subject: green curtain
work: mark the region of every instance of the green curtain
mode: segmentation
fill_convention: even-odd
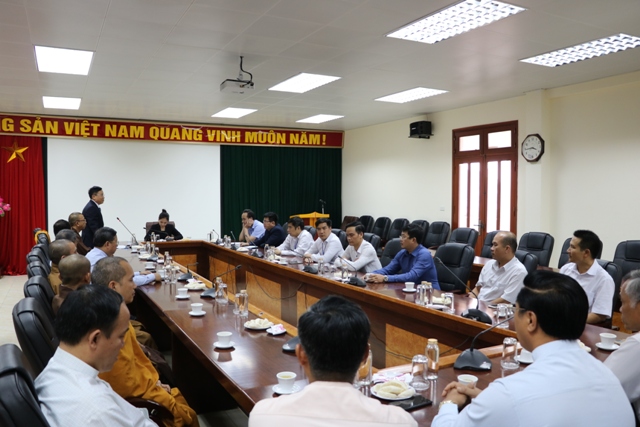
[[[252,209],[261,222],[264,213],[271,211],[276,212],[280,224],[286,223],[290,215],[314,212],[321,212],[320,198],[326,202],[325,213],[330,214],[334,229],[340,226],[342,219],[341,190],[342,172],[342,149],[265,147],[254,147],[223,145],[221,149],[221,196],[222,226],[221,235],[230,234],[231,229],[238,236],[241,229],[241,214],[244,209]]]

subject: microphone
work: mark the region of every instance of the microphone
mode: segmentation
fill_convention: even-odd
[[[185,273],[178,277],[177,281],[188,281],[188,280],[193,278],[193,276],[190,271],[188,267],[198,265],[198,262],[194,262],[196,263],[189,264],[185,267],[187,267],[187,273]]]
[[[120,219],[118,216],[117,219],[124,227],[129,233],[131,236],[131,246],[139,244],[135,236],[126,226]]]
[[[216,233],[218,232],[214,230],[216,229],[212,229],[212,233],[215,233],[217,236],[217,238],[215,242],[217,244],[219,244],[220,240],[220,237],[219,233]]]
[[[236,237],[233,231],[232,230],[230,231],[231,237],[232,237],[234,242],[238,242],[237,241]]]
[[[434,257],[433,259],[445,268],[457,281],[459,283],[477,299],[478,298],[476,294],[455,274],[449,269],[439,257]]]
[[[211,287],[213,288],[207,290],[200,294],[200,298],[206,297],[211,298],[215,298],[215,295],[216,291],[215,287]],[[233,271],[240,269],[242,267],[241,263],[233,268],[223,273],[218,275],[213,278],[212,282],[214,282],[217,278],[227,274]]]
[[[326,203],[324,200],[320,199],[319,200],[319,201],[322,205],[322,214],[324,214],[324,211]]]
[[[362,279],[355,276],[354,277],[350,277],[348,282],[346,283],[360,287],[366,287],[366,283]],[[340,259],[346,262],[347,266],[351,267],[357,274],[357,270],[350,260],[347,259],[342,256],[339,256]]]
[[[500,325],[513,319],[513,315],[482,331],[475,336],[472,341],[469,349],[463,351],[454,363],[454,369],[458,369],[480,371],[490,371],[492,367],[492,362],[486,355],[479,351],[474,351],[474,346],[477,338],[481,335],[495,328]]]

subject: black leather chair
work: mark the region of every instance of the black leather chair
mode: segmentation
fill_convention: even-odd
[[[367,233],[371,233],[373,229],[374,223],[375,222],[373,217],[368,215],[364,215],[359,218],[359,220],[362,224],[364,226],[366,234]]]
[[[500,230],[496,230],[487,233],[485,238],[484,241],[480,256],[483,257],[488,258],[492,258],[491,249],[493,241],[494,238],[496,234],[500,232]]]
[[[614,282],[615,288],[613,299],[613,311],[620,311],[621,304],[620,297],[619,292],[620,294],[621,280],[623,275],[618,265],[611,261],[597,259],[597,261],[601,267],[607,271],[612,278]]]
[[[420,242],[422,244],[424,243],[428,230],[429,226],[429,222],[425,220],[415,220],[410,223],[410,225],[414,225],[420,227],[422,231],[422,238]]]
[[[539,266],[549,267],[549,264],[553,249],[554,243],[554,238],[550,234],[542,232],[530,232],[522,235],[519,242],[517,249],[532,253],[538,257]]]
[[[52,288],[48,281],[43,276],[35,276],[28,279],[25,283],[23,290],[25,298],[30,297],[37,299],[44,310],[48,315],[52,324],[53,324],[55,317],[52,307],[52,302],[54,297],[54,293]]]
[[[303,227],[305,228],[304,229],[310,233],[312,235],[313,239],[316,239],[317,233],[316,228],[312,226],[308,225],[307,225]]]
[[[344,216],[343,220],[340,226],[340,229],[346,231],[347,226],[352,223],[358,221],[359,218],[355,216]]]
[[[385,241],[387,235],[388,235],[391,224],[390,218],[386,217],[379,217],[375,222],[371,232],[377,235],[384,241]]]
[[[334,228],[333,230],[332,228],[332,233],[336,235],[339,238],[342,245],[343,249],[346,249],[348,246],[348,242],[346,236],[346,232],[343,230]]]
[[[42,276],[48,279],[48,274],[46,267],[41,262],[37,261],[33,261],[27,265],[27,274],[29,278],[36,276]]]
[[[474,248],[477,242],[478,236],[478,231],[472,228],[457,228],[451,232],[448,243],[461,243],[468,244]]]
[[[365,232],[364,235],[364,240],[368,241],[373,247],[376,251],[376,252],[380,249],[380,245],[381,241],[380,237],[372,233]]]
[[[27,265],[28,265],[33,262],[39,262],[47,276],[50,274],[51,270],[50,266],[47,260],[42,257],[41,252],[32,250],[28,253],[26,257],[26,261]]]
[[[622,278],[629,272],[633,270],[640,269],[640,240],[627,240],[629,241],[620,242],[616,248],[613,261],[619,267],[621,276]]]
[[[524,251],[516,250],[515,255],[518,259],[524,266],[529,274],[536,270],[538,266],[538,260],[537,256],[531,253]]]
[[[43,232],[37,234],[37,244],[43,244],[48,250],[48,247],[49,243],[50,243],[48,234]]]
[[[39,251],[41,255],[42,258],[46,264],[49,264],[50,262],[49,249],[49,245],[40,243],[35,245],[34,245],[31,250],[32,252]]]
[[[50,427],[40,408],[32,377],[27,368],[27,361],[21,350],[15,344],[5,344],[0,347],[0,425],[4,427]]]
[[[434,260],[441,290],[448,292],[464,293],[468,292],[462,283],[467,284],[475,256],[474,248],[469,245],[461,243],[446,243],[439,246],[436,252],[435,257],[439,258],[442,262],[451,272],[446,269],[442,264]]]
[[[40,303],[34,298],[29,297],[21,300],[14,306],[12,315],[16,334],[21,347],[30,365],[35,376],[39,375],[55,352],[59,343],[52,324],[49,317]]]
[[[401,249],[400,238],[396,238],[391,240],[386,244],[381,256],[380,261],[383,268],[388,265],[402,248]]]
[[[561,253],[559,257],[558,265],[558,269],[562,268],[563,266],[569,262],[569,256],[567,252],[568,249],[570,245],[571,237],[568,237],[564,242],[562,246]]]
[[[445,243],[449,237],[450,227],[449,223],[441,221],[435,221],[430,224],[427,234],[424,241],[423,245],[428,248],[436,248]]]
[[[399,238],[402,232],[402,229],[409,224],[408,220],[404,218],[396,218],[391,224],[388,232],[385,239],[388,241],[395,238]]]

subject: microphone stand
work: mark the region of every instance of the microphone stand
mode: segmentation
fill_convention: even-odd
[[[434,257],[434,260],[437,262],[447,270],[457,281],[459,283],[477,299],[478,298],[476,294],[451,270],[444,263],[439,257]]]
[[[135,236],[126,226],[120,219],[118,216],[117,219],[129,233],[131,236],[131,246],[138,245],[140,245],[139,244]]]
[[[339,256],[339,257],[342,261],[346,262],[347,266],[351,267],[356,274],[356,276],[350,277],[348,282],[346,283],[360,287],[366,287],[366,282],[360,278],[357,277],[357,270],[350,260],[345,259],[343,256]]]
[[[472,341],[469,349],[463,351],[454,363],[454,369],[458,369],[480,371],[490,371],[492,367],[492,362],[487,356],[480,351],[474,351],[474,346],[477,338],[481,335],[489,331],[494,329],[500,325],[513,319],[513,316],[512,316],[482,331],[475,336]]]
[[[188,267],[198,265],[198,262],[194,262],[196,263],[188,264],[187,267],[187,273],[185,273],[178,277],[177,281],[187,281],[193,278],[193,276],[190,271]]]
[[[214,285],[212,288],[207,290],[200,294],[201,299],[202,298],[215,298],[216,290]],[[235,267],[221,274],[214,277],[212,281],[213,282],[219,277],[220,277],[238,269],[242,267],[241,263]]]
[[[322,205],[322,214],[326,213],[324,212],[326,203],[324,200],[320,199],[319,200],[319,201]]]

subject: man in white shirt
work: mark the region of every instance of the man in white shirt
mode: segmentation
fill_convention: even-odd
[[[340,239],[332,233],[332,223],[330,219],[326,218],[322,218],[317,220],[315,224],[318,237],[308,251],[304,254],[304,258],[318,262],[322,257],[323,263],[333,263],[337,257],[341,256],[344,252]]]
[[[241,216],[242,226],[243,228],[238,238],[238,241],[249,244],[262,237],[266,231],[263,223],[255,219],[255,213],[250,209],[245,209]]]
[[[621,344],[619,349],[613,352],[604,362],[605,366],[611,369],[621,383],[624,390],[636,413],[636,418],[640,420],[640,365],[637,361],[640,357],[640,332],[629,337]],[[640,286],[640,270],[633,270],[623,277],[620,291],[621,305],[620,311],[625,328],[632,331],[640,331]]]
[[[301,257],[309,250],[314,241],[312,235],[304,229],[304,223],[302,219],[298,217],[292,217],[287,222],[287,227],[288,235],[283,243],[277,247],[275,251],[277,255],[294,256]]]
[[[588,299],[583,289],[574,279],[559,273],[538,270],[526,276],[523,287],[517,298],[514,320],[518,339],[522,347],[532,352],[534,362],[522,371],[493,381],[484,391],[453,382],[445,387],[438,414],[433,421],[432,427],[457,426],[528,427],[602,426],[635,427],[634,415],[618,379],[602,363],[579,346],[578,341],[584,330],[588,313]]]
[[[95,246],[86,256],[90,262],[92,272],[96,263],[103,258],[115,256],[114,255],[117,249],[118,243],[117,232],[113,229],[109,227],[102,227],[95,232],[94,241]],[[135,272],[134,282],[137,287],[161,280],[159,273]]]
[[[40,375],[36,378],[35,385],[41,408],[47,420],[52,427],[82,426],[126,427],[154,427],[155,423],[150,420],[145,409],[135,408],[113,391],[109,384],[98,378],[98,373],[111,370],[123,345],[123,340],[129,325],[129,312],[121,296],[116,292],[105,287],[93,286],[85,286],[69,294],[57,314],[55,329],[60,342],[59,346],[54,355]]]
[[[586,322],[592,324],[600,323],[611,317],[612,313],[613,298],[615,291],[615,285],[610,275],[594,260],[602,251],[602,242],[596,234],[588,230],[576,230],[568,248],[569,262],[560,269],[560,273],[568,275],[573,278],[582,286],[586,293],[589,301],[589,315]]]
[[[384,427],[399,426],[412,427],[418,424],[409,413],[398,407],[382,404],[377,400],[365,396],[352,385],[356,372],[369,355],[370,323],[361,307],[340,296],[333,295],[322,298],[300,317],[298,324],[298,331],[300,342],[296,347],[296,355],[310,383],[300,392],[271,399],[262,400],[255,405],[249,417],[249,427],[313,426],[318,427]]]
[[[366,273],[369,273],[382,267],[377,255],[376,251],[370,243],[364,239],[364,226],[359,222],[354,222],[347,225],[346,230],[346,234],[349,245],[340,259],[336,259],[336,264],[340,265],[344,262],[349,270],[354,270]]]
[[[479,300],[494,304],[501,303],[515,303],[517,296],[523,285],[523,281],[528,272],[523,264],[515,257],[515,253],[517,246],[517,239],[515,234],[510,232],[500,231],[494,237],[491,248],[492,260],[485,264],[480,274],[476,287],[479,291],[478,296]]]

